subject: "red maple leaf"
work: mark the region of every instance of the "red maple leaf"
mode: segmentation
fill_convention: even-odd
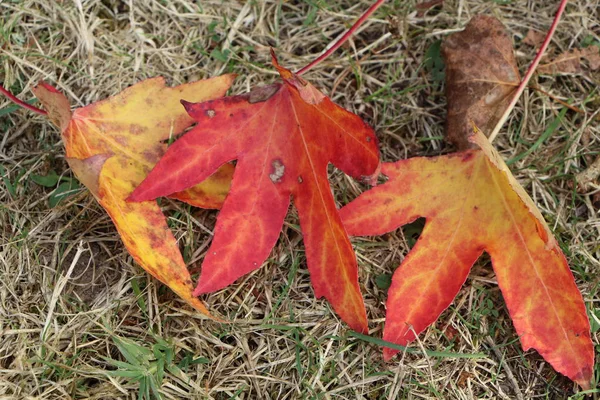
[[[484,251],[490,255],[499,286],[524,349],[535,348],[555,369],[578,383],[584,388],[589,388],[594,366],[594,352],[585,305],[561,250],[534,203],[512,175],[502,159],[480,131],[469,139],[480,148],[437,157],[418,157],[382,165],[382,172],[389,177],[388,182],[364,193],[339,211],[351,235],[382,235],[423,216],[428,220],[417,243],[394,274],[388,297],[384,339],[405,346],[435,320],[451,303],[466,280],[471,267]],[[398,350],[384,348],[384,357],[389,360]]]
[[[292,197],[298,211],[305,242],[307,262],[316,296],[325,296],[341,318],[357,331],[367,331],[366,313],[358,284],[356,258],[339,216],[327,177],[327,167],[329,162],[353,177],[372,176],[379,166],[379,155],[376,137],[372,129],[357,116],[336,105],[308,82],[279,65],[273,54],[273,62],[284,82],[260,87],[245,94],[194,104],[182,101],[187,111],[198,123],[197,127],[175,142],[148,176],[129,197],[134,201],[147,200],[177,192],[201,182],[226,162],[237,160],[232,186],[219,215],[212,244],[204,261],[195,295],[224,288],[243,275],[259,268],[276,242]]]

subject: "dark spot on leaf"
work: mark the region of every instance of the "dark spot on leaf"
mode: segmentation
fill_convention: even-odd
[[[126,137],[122,136],[115,136],[114,139],[119,145],[126,147],[128,146],[128,141]]]
[[[150,162],[155,163],[153,162],[157,162],[160,158],[160,154],[159,154],[154,150],[147,150],[142,153],[143,157]]]
[[[302,176],[298,176],[298,181],[299,183],[303,183],[303,179]]]
[[[474,154],[471,152],[465,152],[462,157],[462,161],[465,162],[466,162],[473,158]]]
[[[142,134],[145,130],[145,129],[142,125],[136,124],[131,124],[129,129],[131,134],[136,135],[138,135]]]
[[[260,102],[264,102],[276,94],[281,86],[280,84],[271,84],[269,85],[261,86],[251,91],[249,94],[248,102],[252,104]]]
[[[370,136],[367,136],[366,139],[367,142],[371,142],[371,140],[372,140]]]

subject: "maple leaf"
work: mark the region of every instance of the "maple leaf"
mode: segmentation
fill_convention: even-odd
[[[448,117],[446,125],[446,138],[461,150],[473,146],[467,139],[471,130],[471,121],[484,132],[488,133],[493,129],[511,100],[511,96],[521,81],[513,52],[511,40],[502,24],[494,17],[480,15],[472,18],[463,31],[451,35],[443,42],[442,51],[446,65],[446,87],[448,106]]]
[[[112,219],[128,251],[145,270],[169,287],[197,310],[206,315],[210,315],[204,305],[192,295],[193,286],[189,273],[173,236],[157,203],[153,201],[138,203],[129,203],[124,200],[142,180],[167,149],[164,141],[188,128],[194,122],[185,112],[179,102],[181,98],[198,101],[224,96],[234,77],[229,74],[221,77],[195,82],[171,88],[166,87],[163,78],[153,78],[141,82],[108,99],[71,111],[68,99],[52,86],[42,83],[33,90],[48,112],[48,116],[61,130],[68,163],[79,180],[88,188]],[[225,165],[203,184],[172,196],[199,207],[210,208],[220,207],[229,188],[234,166]]]
[[[470,140],[480,148],[437,157],[425,158],[420,157],[382,165],[382,172],[390,178],[388,182],[364,193],[339,211],[350,235],[379,235],[392,231],[421,217],[427,218],[425,227],[417,243],[394,274],[388,294],[386,322],[383,339],[405,346],[435,320],[450,304],[467,278],[470,268],[484,251],[488,253],[513,322],[524,349],[534,348],[558,371],[588,389],[592,375],[594,356],[585,306],[564,256],[539,212],[529,197],[516,181],[500,157],[480,131],[476,131]],[[389,359],[398,351],[385,347],[384,356]]]
[[[156,166],[129,198],[134,201],[147,200],[179,191],[204,180],[223,163],[237,159],[231,190],[218,217],[212,244],[205,257],[195,295],[224,288],[243,275],[259,268],[276,242],[292,197],[298,211],[305,244],[307,263],[316,297],[324,296],[347,324],[357,331],[367,331],[366,313],[358,284],[356,258],[339,216],[327,177],[328,162],[355,177],[374,174],[379,164],[377,141],[373,130],[357,116],[336,105],[309,83],[279,65],[273,53],[273,62],[284,82],[257,88],[246,94],[195,104],[183,102],[190,115],[198,121],[198,126],[175,142]]]

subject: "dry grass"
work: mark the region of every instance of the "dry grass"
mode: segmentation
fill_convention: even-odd
[[[294,212],[288,217],[281,239],[263,268],[223,291],[203,297],[213,310],[236,322],[226,326],[204,320],[134,264],[120,242],[110,219],[85,190],[79,190],[55,207],[48,206],[53,189],[35,184],[32,177],[52,171],[71,179],[57,131],[43,118],[22,110],[5,113],[8,102],[0,98],[0,224],[0,398],[65,399],[69,398],[128,399],[137,397],[138,383],[128,378],[109,376],[106,358],[124,360],[111,337],[131,338],[150,349],[159,336],[171,342],[176,362],[206,357],[176,373],[166,373],[161,391],[165,398],[229,399],[384,399],[565,398],[573,394],[574,384],[554,372],[535,352],[522,352],[488,262],[479,261],[453,305],[421,337],[416,347],[460,353],[484,353],[486,357],[474,359],[444,358],[408,353],[389,364],[383,363],[378,346],[353,338],[324,301],[313,298]],[[276,78],[268,57],[268,46],[276,47],[281,63],[296,70],[310,61],[369,5],[368,1],[224,1],[209,0],[85,1],[1,0],[0,5],[0,82],[23,99],[32,99],[30,89],[41,78],[59,86],[77,107],[105,98],[145,78],[164,74],[173,85],[230,71],[240,74],[231,92],[238,93]],[[546,31],[557,4],[517,1],[448,1],[419,18],[413,1],[393,1],[384,6],[340,51],[305,76],[337,102],[362,116],[376,128],[385,161],[451,150],[442,142],[445,107],[443,88],[423,66],[424,55],[432,44],[454,31],[460,30],[473,15],[483,13],[497,16],[513,35],[519,64],[524,70],[536,50],[520,42],[530,28]],[[599,74],[585,69],[577,75],[537,78],[541,88],[585,110],[585,115],[569,111],[546,140],[511,167],[538,204],[564,249],[593,318],[597,321],[600,213],[591,193],[581,194],[570,188],[573,176],[589,166],[600,150],[600,129],[593,119],[600,105]],[[403,258],[413,237],[404,229],[382,237],[355,239],[361,269],[360,277],[373,335],[382,335],[385,292],[376,285],[377,276],[391,273]],[[496,144],[507,160],[522,154],[550,127],[562,107],[542,94],[526,93]],[[599,0],[586,0],[570,4],[549,51],[556,54],[591,42],[600,44]],[[187,259],[202,258],[217,214],[166,201],[170,221]],[[337,172],[331,178],[341,203],[357,195],[360,186]],[[594,341],[598,344],[598,323],[594,322]]]

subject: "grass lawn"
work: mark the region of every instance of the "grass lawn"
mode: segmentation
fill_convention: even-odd
[[[44,117],[19,108],[0,95],[0,399],[134,399],[147,392],[168,399],[545,399],[583,399],[572,382],[556,372],[534,351],[523,352],[487,257],[480,258],[451,307],[414,344],[415,352],[403,353],[385,364],[378,344],[352,334],[323,299],[315,299],[309,280],[296,211],[291,209],[276,247],[263,267],[222,291],[201,297],[212,312],[234,322],[226,325],[204,319],[135,264],[123,246],[109,217],[68,168],[59,132]],[[0,83],[23,100],[33,100],[31,89],[41,79],[57,86],[77,108],[112,95],[141,80],[162,74],[171,86],[232,71],[239,75],[229,93],[237,94],[278,78],[270,63],[269,47],[274,48],[282,65],[295,71],[310,62],[359,17],[370,1],[182,0],[119,1],[115,0],[0,0]],[[516,58],[523,73],[537,51],[523,40],[530,29],[546,33],[559,2],[448,0],[423,12],[414,1],[388,0],[341,49],[304,76],[337,103],[361,116],[377,130],[383,161],[442,154],[454,150],[443,141],[446,102],[439,44],[448,34],[461,30],[474,14],[494,15],[504,24],[514,41]],[[577,73],[535,76],[531,82],[555,97],[579,108],[581,112],[572,111],[540,91],[527,90],[494,144],[540,209],[566,255],[590,313],[593,341],[598,346],[600,325],[600,185],[592,183],[588,192],[574,190],[574,177],[600,156],[600,72],[584,62]],[[420,220],[382,237],[353,238],[360,268],[360,280],[373,337],[381,337],[384,321],[387,280],[415,242],[424,222]],[[192,272],[196,274],[211,239],[217,213],[165,199],[161,203]],[[543,63],[568,50],[600,45],[600,0],[583,0],[569,4]],[[332,168],[330,180],[340,206],[367,188]]]

